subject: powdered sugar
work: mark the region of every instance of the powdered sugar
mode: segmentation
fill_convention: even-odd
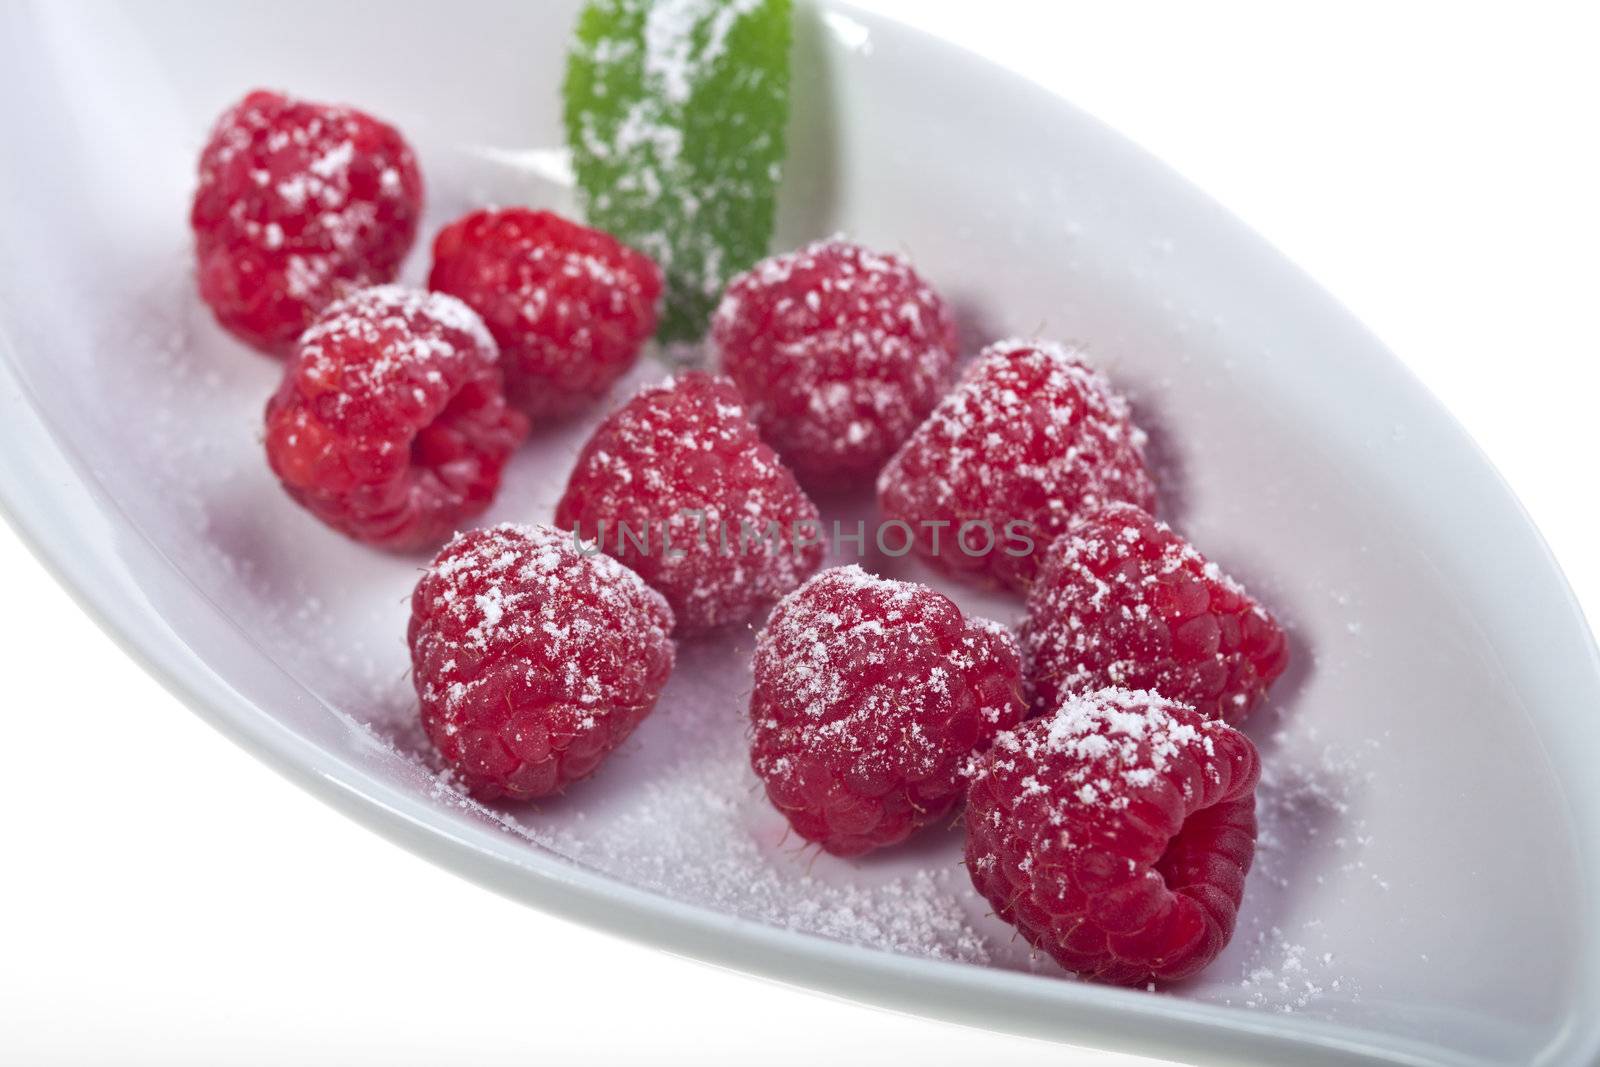
[[[1037,710],[1049,710],[1061,694],[1109,685],[1155,689],[1208,715],[1238,724],[1257,705],[1287,664],[1286,642],[1274,619],[1243,588],[1168,527],[1131,505],[1115,504],[1090,513],[1051,545],[1029,595],[1024,640],[1031,662],[1029,677]]]
[[[877,483],[880,503],[886,516],[920,526],[941,519],[953,530],[968,522],[981,522],[997,532],[1024,521],[1038,550],[1067,529],[1071,521],[1103,502],[1130,501],[1150,511],[1155,505],[1154,487],[1144,464],[1145,434],[1132,423],[1129,403],[1077,351],[1049,341],[1013,340],[990,344],[883,470]],[[993,551],[983,561],[985,571],[1001,581],[1023,589],[1037,570],[1040,551],[1012,555]],[[972,565],[955,559],[949,545],[940,553],[924,533],[919,535],[918,550],[953,570],[970,570]]]
[[[267,461],[293,498],[331,526],[352,537],[399,551],[432,549],[453,530],[478,514],[495,496],[504,464],[527,432],[526,419],[507,408],[496,367],[497,349],[478,317],[453,297],[395,286],[379,286],[355,292],[329,306],[304,333],[264,414]]]
[[[959,766],[1000,729],[1021,721],[1020,658],[1015,639],[1002,629],[969,625],[952,601],[924,586],[874,577],[855,565],[823,571],[780,603],[758,638],[751,703],[753,763],[772,800],[802,836],[840,855],[852,855],[899,842],[921,825],[939,821],[960,799]]]
[[[481,654],[535,640],[541,642],[540,662],[560,666],[571,698],[586,706],[601,707],[608,696],[606,680],[582,672],[579,652],[593,647],[602,635],[605,619],[571,611],[565,600],[576,589],[597,599],[613,615],[628,615],[648,604],[656,636],[663,639],[670,633],[671,614],[665,600],[630,570],[605,555],[581,553],[571,535],[546,526],[504,523],[476,533],[467,551],[456,551],[454,546],[468,543],[459,538],[444,550],[431,573],[443,583],[434,589],[428,610],[449,615],[455,631],[463,634],[465,649]],[[444,707],[452,710],[461,706],[483,679],[457,683],[444,696]],[[423,700],[432,701],[442,695],[424,680]],[[454,675],[458,667],[453,657],[445,662],[446,676]],[[468,591],[486,585],[484,592]]]
[[[798,586],[821,562],[819,512],[746,417],[738,392],[729,380],[693,372],[644,389],[599,426],[577,461],[556,514],[559,526],[579,530],[605,551],[625,560],[667,596],[683,628],[699,630],[743,620]]]
[[[475,211],[451,223],[437,236],[429,287],[456,295],[479,311],[502,347],[502,370],[511,402],[536,419],[569,416],[597,402],[636,361],[641,347],[654,329],[662,279],[654,263],[604,232],[580,225],[548,211],[512,207]]]
[[[301,374],[310,382],[321,382],[336,394],[336,405],[346,406],[356,398],[416,384],[440,384],[442,364],[464,359],[492,363],[498,359],[498,348],[477,314],[456,298],[441,293],[395,285],[381,285],[357,291],[331,305],[300,338]],[[359,363],[334,358],[333,351],[353,338],[382,351],[379,358]],[[460,343],[463,335],[470,340],[470,347]]]
[[[305,102],[258,90],[220,117],[201,161],[192,219],[199,243],[202,289],[227,326],[256,343],[280,349],[343,288],[391,280],[412,240],[420,208],[421,180],[411,150],[394,130],[353,109]]]
[[[1262,743],[1268,747],[1257,792],[1258,835],[1256,861],[1249,890],[1253,899],[1268,905],[1245,911],[1236,940],[1244,945],[1237,962],[1238,995],[1224,1001],[1282,1013],[1313,1011],[1329,1000],[1352,1001],[1361,996],[1361,982],[1340,963],[1347,947],[1328,929],[1319,913],[1291,906],[1337,886],[1341,894],[1387,890],[1387,882],[1367,864],[1372,838],[1366,821],[1353,810],[1374,774],[1363,766],[1383,742],[1370,738],[1361,753],[1323,742],[1315,728],[1296,723],[1298,738],[1281,725]],[[1294,746],[1306,754],[1283,751]]]
[[[668,106],[681,106],[688,101],[697,73],[715,65],[725,52],[728,34],[736,20],[756,9],[765,0],[658,0],[650,4],[646,16],[644,36],[645,48],[644,68],[647,80],[657,87]]]
[[[626,196],[642,194],[653,200],[664,195],[676,198],[683,218],[694,219],[703,200],[718,194],[705,188],[683,160],[684,111],[695,88],[724,57],[729,33],[737,20],[756,10],[768,0],[670,0],[644,5],[643,54],[636,54],[633,42],[606,37],[587,54],[598,67],[640,65],[645,89],[614,128],[604,133],[595,125],[593,113],[586,114],[578,136],[584,150],[596,159],[625,162],[615,191]],[[722,289],[721,250],[709,229],[703,229],[698,254],[692,257],[699,272],[698,285],[706,296],[716,295]],[[676,240],[693,237],[693,229],[671,234],[663,232],[634,235],[641,248],[670,275],[681,273]],[[603,211],[610,205],[604,194],[596,205]]]
[[[1052,713],[1004,734],[975,762],[968,800],[966,857],[975,886],[1002,917],[1068,969],[1092,978],[1122,984],[1179,981],[1212,963],[1229,939],[1242,898],[1256,834],[1254,811],[1258,754],[1241,733],[1154,693],[1109,688],[1068,698]]]
[[[651,717],[595,780],[574,788],[573,795],[545,810],[484,805],[462,792],[459,780],[447,770],[435,776],[431,790],[438,801],[464,810],[582,866],[681,901],[766,924],[892,952],[975,963],[990,963],[997,946],[976,930],[969,915],[970,890],[959,867],[944,860],[887,874],[800,850],[779,816],[761,797],[747,760],[745,715],[735,696],[747,675],[748,643],[735,660],[722,658],[728,647],[686,646],[686,661],[669,686],[675,714]],[[415,732],[403,700],[396,703],[392,738],[422,766],[438,772],[436,758]]]
[[[732,280],[712,320],[712,340],[722,366],[751,400],[752,415],[765,435],[807,483],[845,486],[869,480],[933,407],[946,384],[956,357],[955,325],[943,301],[902,257],[878,253],[837,236],[768,259]]]
[[[1128,787],[1138,790],[1149,789],[1177,757],[1192,749],[1208,758],[1216,751],[1206,729],[1172,716],[1171,703],[1154,692],[1107,688],[1069,696],[1047,720],[1045,731],[1016,731],[1000,735],[987,758],[978,764],[978,773],[988,773],[984,765],[1014,767],[1016,756],[1037,764],[1051,754],[1067,756],[1067,785],[1060,800],[1087,807],[1104,805],[1115,811],[1128,807]],[[1052,788],[1034,779],[1027,791],[1047,794]],[[1054,821],[1066,821],[1064,810]]]
[[[861,864],[803,851],[766,799],[749,767],[745,704],[751,637],[733,630],[684,648],[678,670],[658,709],[592,778],[544,805],[483,805],[463,795],[459,780],[442,773],[416,721],[416,701],[404,669],[402,592],[416,576],[413,563],[330,545],[305,558],[305,527],[273,507],[249,425],[264,373],[220,389],[200,379],[212,361],[179,362],[162,380],[175,383],[202,407],[227,411],[217,430],[231,452],[227,466],[203,469],[204,483],[173,495],[201,492],[217,503],[217,544],[239,544],[230,483],[209,478],[244,479],[273,522],[271,552],[251,546],[225,561],[235,577],[221,578],[209,553],[197,561],[209,587],[232,589],[236,610],[296,674],[318,678],[319,695],[351,720],[350,729],[386,767],[397,749],[413,769],[393,774],[448,809],[500,827],[517,842],[620,882],[741,919],[903,954],[1041,972],[1057,983],[1062,971],[1041,954],[1036,958],[972,891],[959,859],[959,835],[931,827],[905,848]],[[1297,878],[1294,900],[1317,899],[1314,872],[1296,875],[1288,860],[1305,849],[1298,822],[1284,825],[1278,845],[1270,833],[1280,812],[1262,785],[1262,842],[1235,945],[1247,955],[1231,954],[1205,973],[1200,985],[1177,996],[1278,1010],[1284,953],[1268,927],[1255,921],[1280,925],[1284,942],[1303,945],[1306,977],[1326,991],[1299,1010],[1317,1018],[1338,1017],[1341,997],[1355,986],[1354,967],[1303,917],[1281,914],[1275,875]],[[588,431],[581,423],[538,440],[524,453],[539,461],[500,514],[548,514],[551,479],[559,479]],[[285,607],[280,619],[263,605],[304,602],[306,592],[337,587],[350,593],[323,604],[309,622]],[[1352,819],[1335,820],[1323,831],[1328,840],[1349,832],[1348,861],[1362,858]],[[252,375],[265,360],[222,364],[231,375]],[[175,433],[171,455],[191,456],[192,436]],[[1269,974],[1247,988],[1240,986],[1247,969]],[[527,491],[524,483],[544,478],[543,490]],[[151,344],[173,344],[163,332]]]
[[[587,553],[567,535],[545,526],[503,524],[456,537],[441,553],[414,592],[410,637],[415,682],[429,738],[478,795],[523,798],[546,795],[587,774],[649,713],[672,667],[671,613],[664,599],[634,574],[607,557]]]
[[[697,340],[729,274],[760,256],[772,229],[775,186],[780,175],[788,88],[788,10],[773,0],[664,0],[610,0],[580,27],[567,82],[568,135],[589,217],[654,258],[668,279],[663,337],[671,341]]]

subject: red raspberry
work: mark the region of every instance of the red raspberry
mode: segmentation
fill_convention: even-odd
[[[664,600],[633,573],[606,556],[582,553],[570,535],[546,526],[505,524],[459,535],[444,548],[414,590],[408,636],[423,725],[438,751],[477,797],[521,800],[553,794],[591,773],[650,712],[673,668],[672,615]]]
[[[512,208],[476,211],[442,229],[435,241],[429,287],[458,296],[482,316],[502,349],[508,394],[512,402],[535,418],[567,415],[601,398],[634,363],[642,345],[654,332],[663,279],[652,260],[600,231],[582,226],[547,211]]]
[[[818,510],[746,416],[736,389],[730,380],[697,371],[645,389],[601,423],[580,454],[555,516],[560,528],[577,531],[639,572],[673,607],[682,634],[748,619],[796,587],[822,563],[822,533]]]
[[[1248,737],[1219,721],[1205,719],[1191,708],[1148,692],[1111,689],[1070,697],[1051,716],[1032,720],[999,739],[975,764],[968,797],[966,866],[977,890],[1030,942],[1082,977],[1117,984],[1175,981],[1193,975],[1214,959],[1231,938],[1257,835],[1254,805],[1260,759]]]
[[[826,488],[847,487],[870,479],[931,410],[947,385],[956,356],[956,328],[944,303],[903,259],[834,238],[762,262],[732,281],[712,321],[711,335],[724,370],[739,386],[763,435],[806,484]]]
[[[1048,342],[1010,340],[989,346],[889,463],[878,480],[879,505],[886,518],[906,524],[918,553],[951,573],[991,579],[1024,590],[1037,572],[1041,551],[1079,515],[1102,502],[1129,501],[1153,511],[1156,493],[1142,455],[1145,436],[1132,422],[1129,405],[1078,353]]]
[[[1065,694],[1109,685],[1151,690],[1196,708],[1202,715],[1238,724],[1260,701],[1285,668],[1288,654],[1284,634],[1271,616],[1235,582],[1168,527],[1133,505],[1115,504],[1092,513],[1049,548],[1029,596],[1024,641],[1029,657],[1029,681],[1036,711],[1053,709]]]
[[[412,150],[393,127],[354,109],[294,100],[273,92],[254,91],[220,118],[201,156],[190,223],[196,235],[199,293],[225,328],[255,347],[283,356],[322,308],[350,289],[391,281],[411,246],[422,207],[423,184]]]
[[[757,642],[754,664],[752,763],[770,798],[800,836],[839,856],[851,856],[899,843],[919,827],[943,819],[961,799],[964,784],[960,771],[973,753],[1024,718],[1018,643],[1004,627],[986,620],[964,618],[954,601],[924,586],[872,577],[856,565],[825,570],[780,602]]]
[[[267,403],[265,444],[269,463],[291,496],[327,524],[353,538],[398,551],[432,547],[489,504],[497,490],[503,465],[527,431],[526,419],[505,403],[493,341],[473,311],[452,297],[382,285],[357,292],[330,306],[303,335],[276,394]]]

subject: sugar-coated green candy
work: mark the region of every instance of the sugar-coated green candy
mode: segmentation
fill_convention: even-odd
[[[765,255],[772,234],[789,104],[790,0],[589,0],[580,15],[564,81],[565,123],[581,200],[590,224],[608,231],[656,259],[667,285],[658,336],[667,343],[700,339],[727,280]]]

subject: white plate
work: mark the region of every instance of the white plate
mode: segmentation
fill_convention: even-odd
[[[934,832],[895,854],[856,863],[790,854],[743,761],[743,637],[689,647],[661,708],[599,775],[558,802],[497,817],[443,789],[419,758],[401,628],[417,565],[347,543],[292,506],[272,482],[258,449],[259,413],[278,367],[225,338],[193,297],[185,214],[197,149],[219,109],[258,83],[358,104],[400,124],[418,146],[430,185],[430,227],[486,199],[565,207],[556,91],[572,6],[522,3],[350,6],[295,4],[6,9],[0,22],[2,260],[0,264],[0,491],[15,523],[103,624],[208,721],[335,805],[426,856],[519,899],[681,952],[864,1000],[966,1022],[1186,1059],[1585,1064],[1600,1047],[1600,940],[1593,901],[1600,884],[1600,673],[1592,640],[1558,570],[1512,497],[1458,427],[1351,318],[1257,238],[1156,163],[1050,94],[942,42],[845,8],[805,8],[798,19],[796,123],[780,245],[836,229],[908,253],[961,310],[967,343],[1032,331],[1087,342],[1157,434],[1168,514],[1216,559],[1249,582],[1292,628],[1296,664],[1250,730],[1264,749],[1263,837],[1235,943],[1200,979],[1161,995],[1080,984],[1022,953],[965,886],[955,834]],[[541,436],[517,458],[491,519],[547,519],[583,427]],[[962,595],[967,603],[1014,619],[1015,603]]]

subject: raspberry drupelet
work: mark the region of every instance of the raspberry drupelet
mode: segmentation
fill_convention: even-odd
[[[431,549],[492,502],[504,465],[527,431],[526,418],[505,403],[493,340],[471,309],[452,297],[391,285],[358,291],[328,307],[303,335],[265,412],[265,445],[269,464],[292,498],[333,528],[353,538],[395,551]]]
[[[1128,501],[1153,511],[1156,491],[1143,459],[1144,434],[1133,424],[1129,404],[1075,351],[1049,342],[1011,340],[989,345],[883,470],[877,483],[880,508],[886,519],[907,524],[917,553],[950,573],[1024,590],[1033,581],[1043,550],[1080,515],[1103,502]]]
[[[823,550],[818,509],[747,417],[736,388],[728,379],[696,371],[644,389],[600,424],[580,454],[556,512],[556,525],[577,532],[631,567],[668,599],[682,634],[694,633],[745,620],[769,607],[820,567]]]
[[[1177,981],[1197,973],[1220,953],[1232,935],[1256,840],[1255,787],[1259,774],[1259,756],[1247,737],[1230,726],[1149,692],[1106,689],[1067,698],[1056,710],[1001,736],[975,764],[968,796],[965,865],[978,892],[1031,943],[1083,978],[1124,985]]]
[[[413,240],[422,208],[423,184],[412,150],[392,126],[351,108],[295,100],[274,92],[257,90],[225,113],[217,123],[199,161],[199,182],[190,213],[197,254],[197,280],[200,294],[223,326],[245,342],[276,355],[287,355],[301,333],[329,303],[353,289],[392,281]]]
[[[1172,530],[1133,505],[1115,504],[1094,512],[1051,545],[1029,595],[1023,642],[1029,656],[1029,684],[1035,711],[1054,709],[1064,694],[1111,685],[1152,690],[1191,706],[1206,716],[1237,724],[1259,704],[1269,686],[1284,672],[1288,657],[1286,637],[1271,615],[1245,590]]]
[[[634,363],[642,346],[655,331],[663,278],[652,260],[603,232],[574,223],[548,211],[510,208],[476,211],[443,228],[434,243],[430,288],[457,296],[482,316],[501,348],[510,401],[534,418],[567,416],[599,400]]]
[[[965,784],[960,772],[973,753],[1024,718],[1018,645],[1006,628],[983,619],[966,618],[952,600],[920,584],[880,579],[853,565],[823,571],[780,602],[757,641],[754,665],[751,762],[769,797],[800,836],[839,856],[852,856],[899,843],[919,827],[944,820],[961,799]]]
[[[723,370],[739,386],[763,435],[807,486],[832,490],[867,483],[928,414],[948,384],[957,352],[955,324],[943,301],[903,259],[833,237],[766,260],[731,281],[712,321],[711,336]]]
[[[651,711],[673,668],[672,615],[664,600],[628,569],[608,557],[581,552],[570,535],[546,526],[506,524],[458,535],[440,553],[414,590],[408,639],[423,724],[431,742],[473,795],[483,799],[531,799],[557,793],[593,772]]]

